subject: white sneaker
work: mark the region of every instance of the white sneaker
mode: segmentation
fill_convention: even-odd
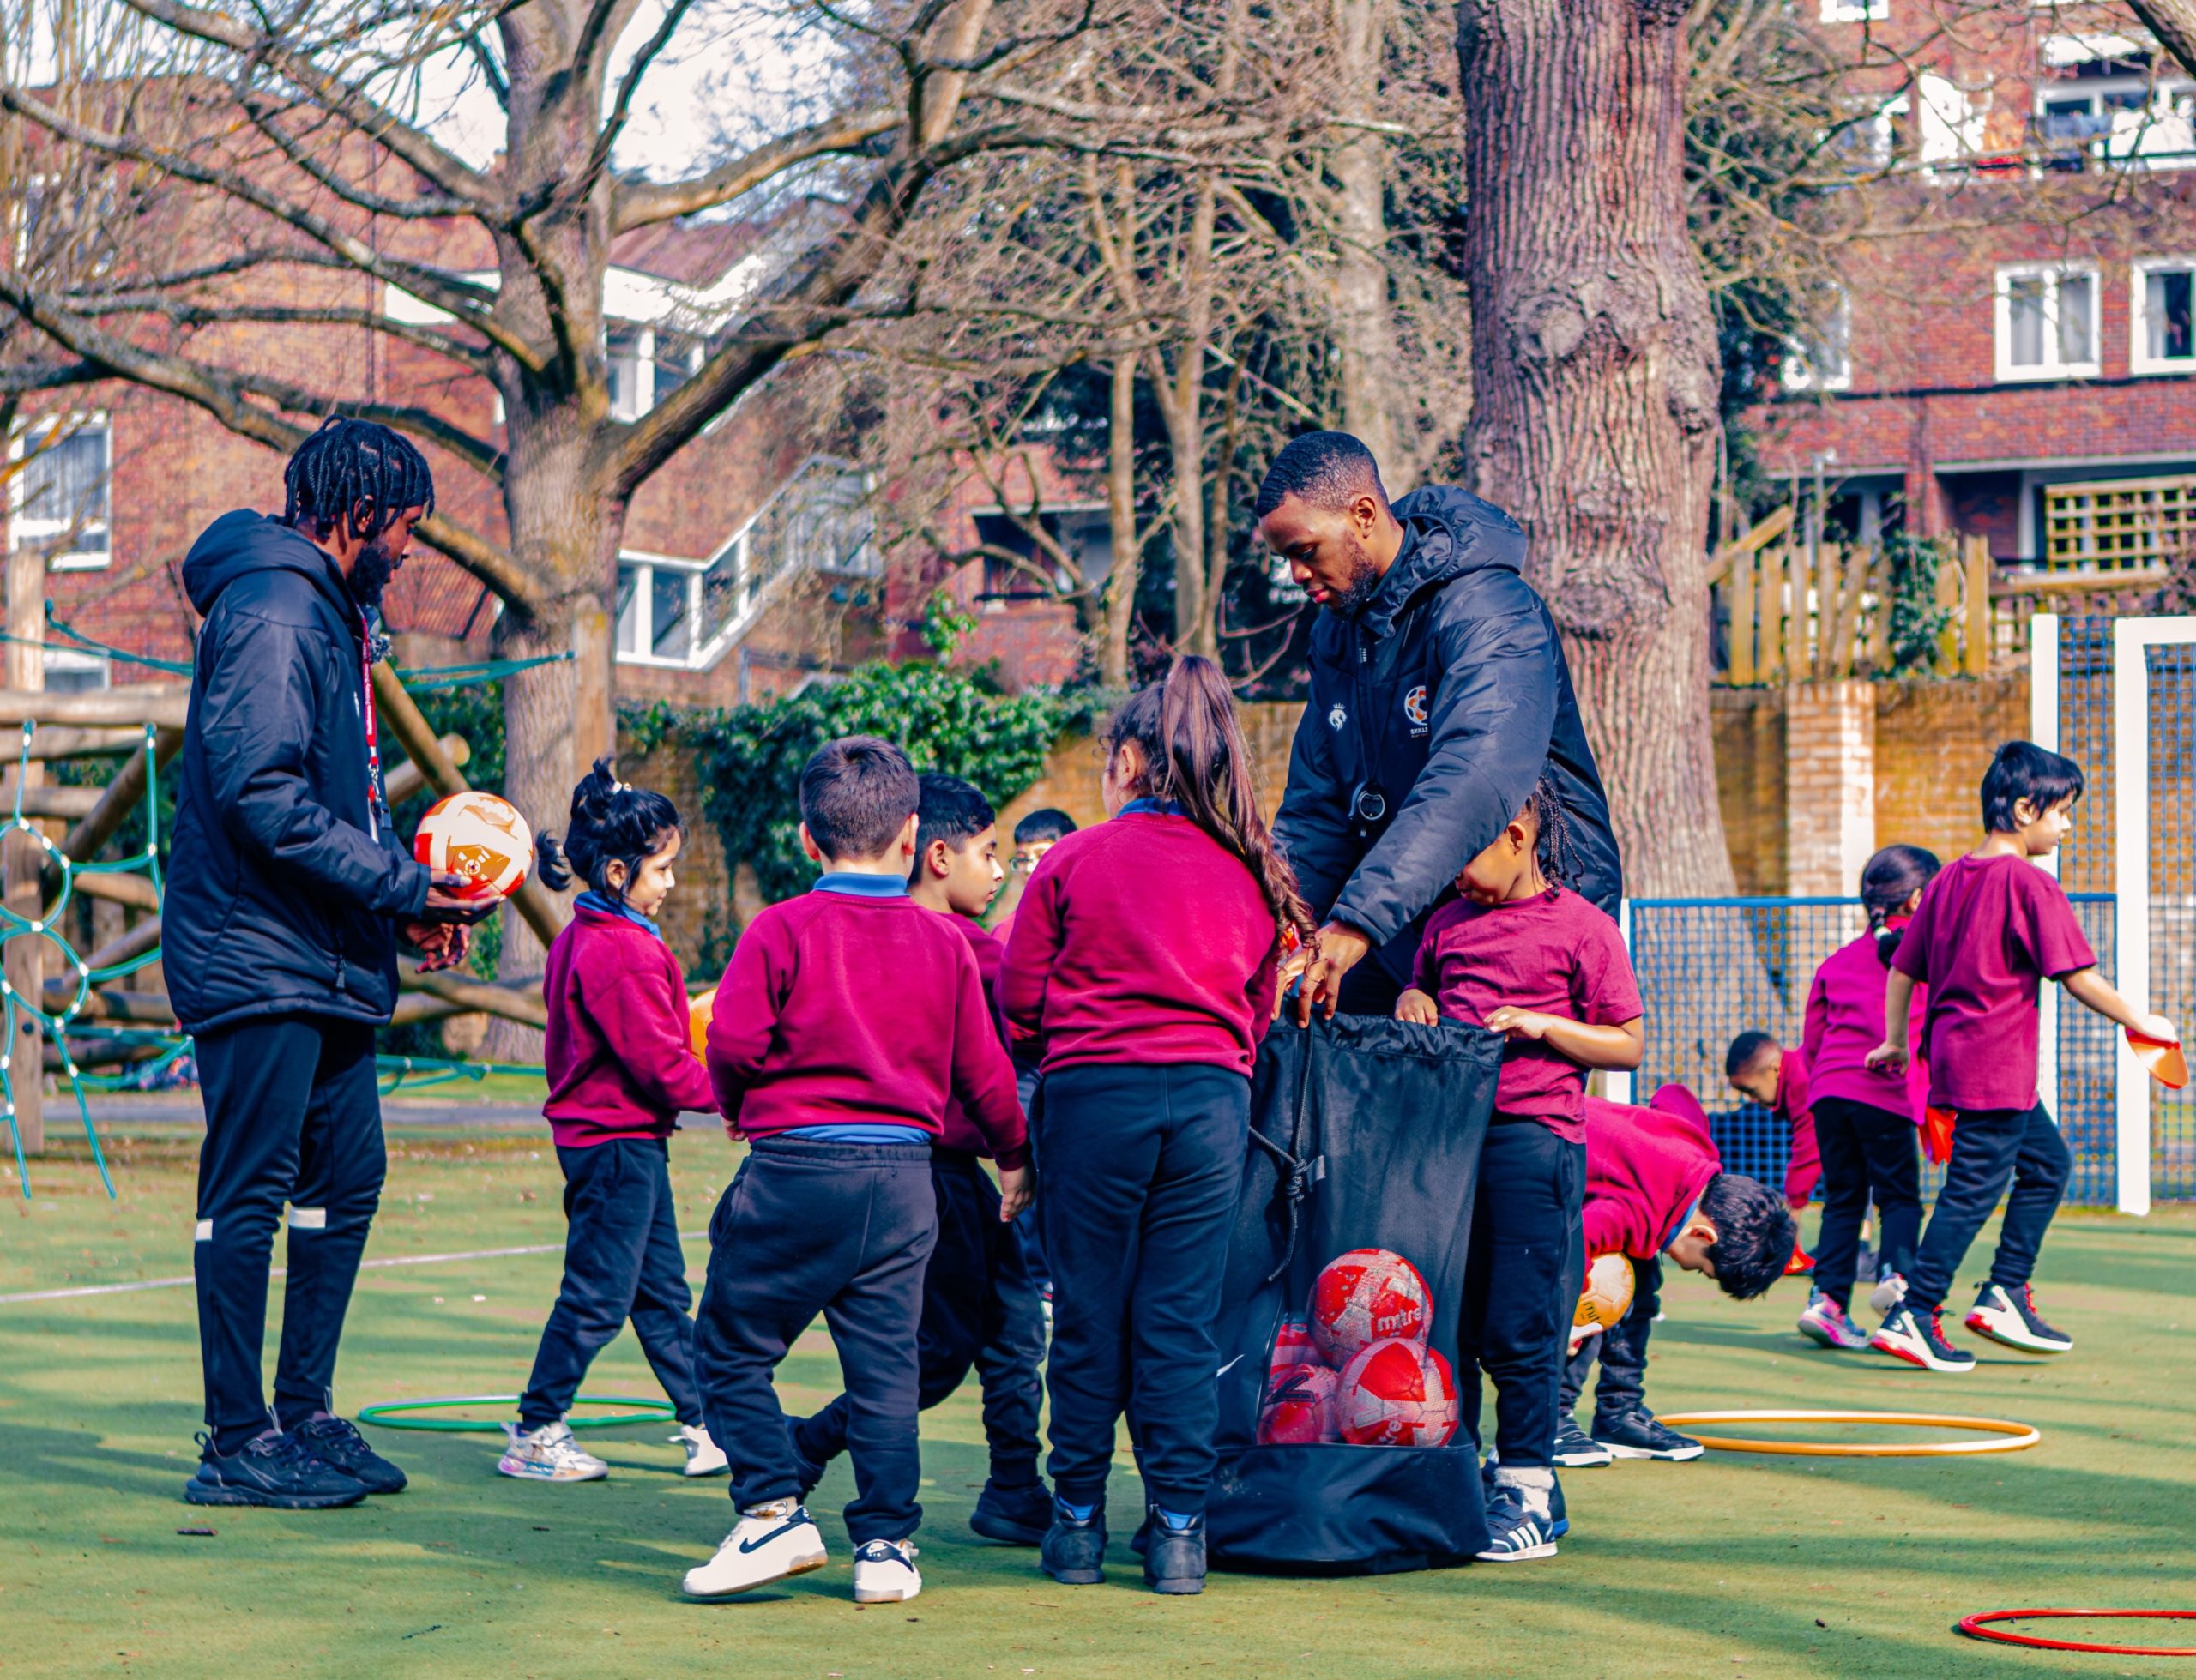
[[[608,1474],[607,1464],[581,1448],[567,1424],[561,1420],[528,1432],[515,1424],[504,1424],[509,1443],[497,1466],[500,1473],[517,1478],[556,1483],[568,1483],[602,1478]]]
[[[729,1463],[726,1454],[714,1442],[705,1426],[682,1425],[679,1434],[669,1438],[673,1444],[683,1444],[688,1459],[682,1473],[691,1478],[729,1472]]]
[[[691,1598],[712,1599],[733,1596],[825,1566],[829,1557],[819,1532],[799,1502],[782,1498],[748,1508],[709,1562],[690,1570],[684,1576],[683,1589]],[[858,1565],[857,1593],[860,1591]]]
[[[1903,1276],[1894,1272],[1885,1274],[1873,1286],[1870,1298],[1870,1305],[1878,1313],[1887,1314],[1903,1301],[1907,1287],[1906,1281]]]
[[[915,1598],[921,1589],[921,1579],[914,1561],[919,1551],[912,1542],[879,1540],[868,1541],[857,1549],[854,1557],[853,1596],[856,1603],[902,1602]]]

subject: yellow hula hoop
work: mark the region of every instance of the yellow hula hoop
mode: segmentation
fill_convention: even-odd
[[[2042,1440],[2038,1429],[2013,1421],[1959,1415],[1802,1409],[1711,1411],[1659,1414],[1659,1422],[1689,1431],[1707,1448],[1724,1451],[1831,1457],[1933,1457],[2014,1452],[2034,1447]],[[1843,1443],[1769,1441],[1701,1435],[1691,1428],[1698,1424],[1791,1422],[1876,1424],[1900,1427],[1934,1427],[1972,1431],[1988,1438],[1904,1444],[1859,1442]]]

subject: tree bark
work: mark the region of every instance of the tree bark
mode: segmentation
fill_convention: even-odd
[[[1687,237],[1682,172],[1686,67],[1683,0],[1459,0],[1458,39],[1469,214],[1465,247],[1473,314],[1474,409],[1464,445],[1474,487],[1518,518],[1529,539],[1528,577],[1547,601],[1561,634],[1590,740],[1608,786],[1631,894],[1724,894],[1735,889],[1717,799],[1711,747],[1704,545],[1713,484],[1720,360],[1708,296]]]
[[[1335,280],[1342,425],[1370,449],[1396,494],[1409,487],[1397,451],[1393,406],[1397,361],[1385,258],[1385,142],[1368,126],[1348,134],[1331,160],[1339,246]],[[1348,116],[1366,123],[1379,119],[1385,0],[1335,0],[1337,77]]]
[[[2131,0],[2131,9],[2140,21],[2156,35],[2190,75],[2196,75],[2196,0]]]
[[[1118,355],[1110,371],[1107,496],[1112,559],[1104,592],[1104,638],[1100,663],[1101,683],[1108,689],[1125,690],[1130,681],[1130,638],[1140,573],[1141,544],[1137,528],[1134,468],[1134,402],[1137,371],[1133,356]]]

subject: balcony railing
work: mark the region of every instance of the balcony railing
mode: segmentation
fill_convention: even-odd
[[[745,634],[789,579],[801,573],[874,577],[880,566],[870,503],[872,475],[841,458],[819,454],[811,457],[709,557],[700,561],[630,551],[620,558],[617,655],[620,663],[693,670],[711,668]]]

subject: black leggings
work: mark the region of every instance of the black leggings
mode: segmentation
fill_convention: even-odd
[[[1879,1263],[1903,1275],[1910,1274],[1922,1225],[1917,1129],[1910,1117],[1867,1104],[1825,1096],[1814,1101],[1815,1130],[1821,1159],[1823,1207],[1815,1253],[1814,1285],[1849,1312],[1855,1282],[1859,1235],[1872,1195],[1883,1218],[1879,1243]]]

